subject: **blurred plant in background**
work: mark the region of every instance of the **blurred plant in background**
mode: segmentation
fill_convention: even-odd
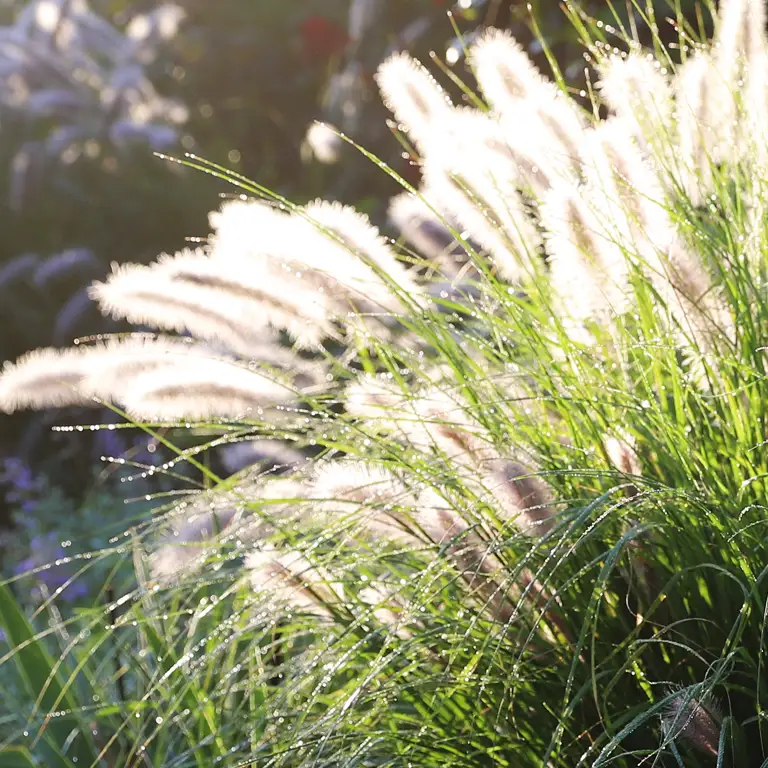
[[[187,121],[187,109],[177,101],[160,97],[147,76],[146,66],[158,58],[157,46],[175,36],[184,14],[179,6],[163,5],[150,15],[138,15],[128,24],[125,35],[91,11],[84,0],[36,0],[24,6],[13,25],[0,29],[0,58],[3,77],[0,93],[5,131],[12,144],[17,137],[24,143],[12,161],[13,176],[9,189],[9,207],[18,210],[34,201],[34,181],[41,182],[48,164],[69,166],[83,156],[100,160],[103,168],[117,170],[122,148],[133,142],[156,149],[167,149],[177,144],[179,127]]]

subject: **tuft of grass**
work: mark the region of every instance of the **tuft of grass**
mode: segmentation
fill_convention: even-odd
[[[133,559],[137,582],[109,603],[64,616],[52,609],[48,628],[30,622],[6,585],[0,595],[0,618],[9,646],[0,669],[13,661],[31,707],[21,715],[4,703],[2,757],[72,766],[464,766],[760,766],[766,762],[764,640],[768,594],[765,526],[766,458],[766,172],[760,136],[743,133],[758,108],[715,81],[705,83],[728,101],[735,123],[697,123],[708,163],[697,177],[680,150],[682,100],[672,101],[670,82],[678,70],[674,51],[657,50],[658,66],[636,52],[627,33],[590,28],[590,20],[571,9],[607,88],[593,92],[592,114],[522,64],[529,93],[521,106],[498,77],[484,95],[495,110],[472,117],[477,134],[446,131],[417,89],[433,87],[424,72],[400,57],[415,79],[403,115],[416,114],[424,166],[439,162],[453,194],[409,188],[454,247],[443,258],[425,259],[410,251],[388,271],[393,246],[347,210],[292,206],[270,191],[199,158],[181,160],[235,184],[262,202],[239,203],[243,230],[225,230],[226,209],[205,254],[231,283],[239,269],[262,269],[266,287],[276,265],[330,297],[327,341],[292,353],[319,373],[287,403],[233,414],[221,424],[190,412],[184,448],[161,472],[185,463],[199,471],[202,489],[155,508],[152,522],[134,527],[109,555]],[[222,444],[256,437],[282,440],[313,458],[305,465],[276,472],[253,466],[222,480],[205,461]],[[762,19],[762,2],[724,2],[718,41],[713,58],[730,44],[736,58],[719,66],[753,87],[768,46],[763,34],[751,51],[732,15]],[[488,35],[469,52],[483,86],[509,62],[521,53],[502,37]],[[357,256],[361,272],[338,274],[342,258],[319,263],[313,251]],[[180,366],[169,389],[204,398]],[[504,112],[536,122],[538,131],[509,132]],[[511,224],[523,213],[532,233],[525,254]],[[582,155],[594,146],[611,173],[601,176]],[[605,34],[624,38],[627,56],[609,55]],[[496,130],[517,154],[518,174],[498,146]],[[151,424],[137,423],[173,451],[174,439]],[[622,130],[602,133],[609,108],[620,114]],[[489,41],[510,55],[497,61],[480,59]],[[116,409],[133,384],[128,369],[114,396]],[[199,292],[208,313],[232,311]],[[246,226],[249,212],[265,225],[257,238]],[[433,145],[428,137],[466,149],[466,156]],[[227,346],[213,327],[205,340]],[[569,136],[577,136],[577,157],[568,153]],[[324,225],[310,217],[313,210],[329,215]],[[561,117],[571,133],[551,129]],[[258,358],[237,373],[258,370]]]

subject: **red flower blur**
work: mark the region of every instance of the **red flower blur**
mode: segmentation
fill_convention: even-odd
[[[343,51],[349,41],[346,31],[334,22],[321,15],[314,15],[306,18],[300,25],[300,30],[305,54],[313,58],[326,58]]]

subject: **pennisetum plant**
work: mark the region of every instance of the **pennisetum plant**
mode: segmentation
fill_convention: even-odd
[[[768,47],[763,0],[723,0],[710,43],[678,19],[679,45],[653,55],[614,27],[594,28],[589,44],[590,89],[577,98],[543,75],[508,34],[490,29],[473,43],[467,58],[479,91],[465,85],[468,105],[454,106],[429,70],[401,52],[382,64],[377,79],[407,149],[423,170],[424,188],[405,187],[389,210],[403,237],[393,242],[353,208],[319,201],[301,207],[194,157],[184,161],[231,179],[243,193],[211,216],[211,235],[198,249],[160,258],[153,266],[120,266],[91,293],[104,312],[158,331],[29,354],[0,375],[0,406],[5,410],[106,403],[171,446],[165,427],[184,426],[200,439],[157,473],[186,462],[200,472],[201,486],[156,507],[153,520],[97,556],[133,556],[137,579],[113,605],[12,634],[4,662],[55,659],[32,688],[34,705],[5,719],[4,746],[71,765],[246,766],[761,766],[766,759],[764,644],[766,599],[766,337],[766,127]],[[246,440],[283,444],[284,464],[217,478],[203,460],[207,448]],[[590,21],[572,7],[572,17],[587,36]],[[122,660],[111,677],[99,676],[114,658]],[[24,617],[5,608],[4,626]]]

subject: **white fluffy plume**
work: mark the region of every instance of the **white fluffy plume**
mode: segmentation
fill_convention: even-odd
[[[717,90],[713,85],[719,77],[715,63],[708,52],[700,52],[688,59],[677,71],[675,79],[675,105],[679,158],[679,173],[681,185],[694,205],[700,205],[712,189],[712,168],[719,161],[721,150],[719,144],[722,133],[721,127],[722,115],[715,98]]]
[[[450,112],[433,136],[425,160],[425,178],[429,195],[437,197],[438,204],[449,211],[492,255],[494,263],[503,277],[514,280],[535,270],[539,240],[536,230],[524,208],[518,189],[528,184],[527,174],[535,164],[515,151],[515,145],[508,142],[499,123],[476,110],[458,109]]]
[[[546,89],[549,84],[534,65],[521,45],[507,32],[491,28],[471,46],[469,61],[482,92],[494,108],[503,114],[506,107],[520,100],[535,99],[542,89]]]
[[[547,160],[553,160],[563,173],[576,173],[578,169],[579,147],[583,137],[584,121],[574,103],[564,95],[556,85],[542,76],[523,49],[508,33],[490,29],[471,47],[470,60],[483,93],[501,117],[507,131],[509,143],[517,150],[539,160],[539,166]]]
[[[377,230],[366,217],[347,207],[325,202],[312,203],[289,216],[261,202],[236,200],[224,204],[219,212],[210,216],[214,230],[212,259],[237,263],[257,263],[263,269],[296,286],[298,299],[302,300],[305,290],[317,294],[313,301],[341,323],[350,322],[350,311],[400,313],[405,308],[397,293],[408,292],[416,302],[422,293],[401,265]],[[390,285],[381,273],[389,275]]]
[[[512,460],[500,459],[492,463],[486,477],[486,482],[501,511],[502,518],[513,522],[527,535],[542,535],[550,531],[554,523],[554,511],[552,507],[554,492],[551,486],[531,468],[519,462]]]
[[[390,200],[388,211],[390,221],[420,256],[426,259],[442,273],[448,277],[453,277],[457,275],[459,261],[466,258],[466,252],[451,230],[456,231],[458,224],[443,212],[437,212],[430,207],[424,191],[419,195],[405,191]]]
[[[393,113],[400,124],[419,148],[423,148],[429,137],[430,131],[442,118],[452,105],[446,93],[424,66],[406,53],[400,52],[393,55],[380,65],[376,77],[385,104]]]
[[[140,325],[147,325],[165,330],[190,333],[199,338],[221,344],[231,351],[248,358],[259,356],[270,337],[254,328],[242,310],[242,303],[228,299],[222,293],[200,285],[178,282],[163,274],[161,269],[136,265],[114,267],[112,275],[105,282],[95,283],[89,292],[104,313]]]
[[[274,521],[289,517],[296,512],[296,505],[290,500],[302,497],[304,490],[300,482],[290,478],[279,478],[263,483],[247,482],[230,491],[206,491],[186,499],[169,513],[165,529],[150,559],[153,576],[163,582],[174,581],[193,572],[203,566],[207,560],[227,549],[240,549],[245,543],[267,538],[274,530]]]
[[[631,127],[634,135],[642,147],[648,150],[651,155],[659,157],[663,149],[669,146],[673,108],[672,90],[665,68],[652,56],[633,52],[625,57],[614,55],[608,58],[601,67],[600,89],[602,95],[617,115]]]
[[[125,395],[139,376],[165,368],[173,370],[182,363],[206,366],[209,361],[215,363],[213,352],[200,345],[172,339],[154,339],[139,335],[92,345],[82,345],[64,350],[44,349],[31,352],[12,364],[6,363],[0,376],[0,409],[10,412],[25,408],[35,409],[73,405],[98,405],[99,401],[122,403]]]
[[[161,257],[152,268],[152,278],[158,277],[169,280],[183,290],[188,287],[197,288],[237,309],[256,334],[261,329],[285,329],[298,344],[305,348],[314,348],[326,337],[334,335],[329,301],[324,295],[288,275],[255,260],[243,260],[235,263],[219,259],[213,259],[201,250],[194,251],[184,250],[171,257]]]
[[[541,218],[550,259],[550,272],[553,289],[561,308],[566,315],[575,321],[594,320],[605,323],[628,309],[629,284],[626,256],[618,245],[605,230],[598,214],[592,206],[588,188],[562,184],[553,189],[546,197],[541,209]]]
[[[401,480],[383,467],[371,466],[359,461],[343,461],[339,460],[319,464],[313,474],[309,495],[320,502],[320,508],[330,520],[352,514],[353,524],[373,537],[383,537],[388,540],[409,546],[419,543],[411,517],[416,502],[412,493]]]
[[[307,613],[322,617],[330,617],[332,613],[329,607],[342,601],[342,592],[340,584],[324,569],[315,565],[296,550],[281,550],[265,546],[250,553],[245,560],[245,566],[248,571],[251,584],[255,591],[267,597],[270,602],[285,605],[300,612]]]
[[[41,350],[30,353],[12,365],[7,364],[0,376],[0,408],[10,413],[19,409],[71,405],[96,405],[103,401],[123,406],[131,416],[139,420],[175,421],[191,418],[231,418],[260,415],[261,409],[294,401],[297,395],[289,384],[217,356],[209,350],[199,345],[178,340],[137,337],[63,350]]]
[[[231,361],[210,359],[202,362],[181,361],[178,365],[146,373],[137,378],[123,396],[126,411],[135,419],[141,421],[177,421],[191,419],[259,419],[266,408],[295,401],[296,395],[288,385]]]
[[[320,200],[306,205],[302,211],[319,233],[324,236],[333,250],[334,258],[330,254],[324,267],[332,275],[342,259],[339,251],[345,252],[343,260],[352,280],[359,282],[350,285],[359,289],[362,294],[369,294],[374,302],[393,311],[404,310],[403,296],[410,302],[422,303],[423,290],[400,263],[395,254],[378,230],[365,215],[358,212],[353,208]]]

